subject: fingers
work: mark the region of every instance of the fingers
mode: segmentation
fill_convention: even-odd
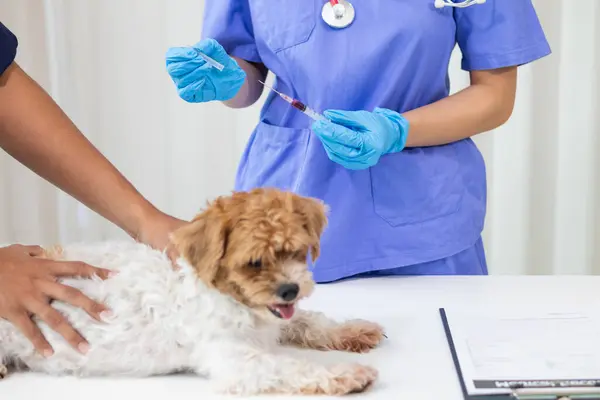
[[[214,90],[214,86],[206,84],[208,83],[204,77],[202,79],[190,85],[184,87],[179,90],[179,96],[184,100],[190,103],[195,103],[211,101],[216,98],[216,91]]]
[[[59,300],[85,310],[91,317],[99,321],[103,320],[101,313],[107,312],[107,308],[102,304],[98,303],[86,296],[80,291],[72,287],[49,281],[40,281],[36,286],[47,296],[55,300]]]
[[[323,139],[321,140],[327,155],[330,160],[343,166],[347,169],[354,170],[361,170],[369,167],[368,158],[374,156],[368,152],[364,154],[355,149],[349,148],[339,144],[330,142],[327,140]]]
[[[182,62],[191,60],[195,59],[198,55],[197,51],[193,48],[189,47],[172,47],[167,50],[165,57],[168,62]]]
[[[183,88],[191,85],[195,83],[200,81],[204,82],[207,78],[210,72],[212,67],[207,64],[195,66],[194,67],[190,66],[186,73],[182,74],[182,76],[178,78],[177,85],[178,88]]]
[[[210,56],[217,50],[222,46],[215,39],[207,38],[195,43],[193,47],[194,48]]]
[[[27,245],[15,244],[7,247],[10,248],[16,251],[22,252],[30,256],[35,257],[41,256],[44,254],[44,250],[42,247],[35,245]]]
[[[225,50],[219,42],[213,39],[208,38],[201,41],[195,44],[194,48],[206,55],[214,59],[219,62],[223,63],[227,63],[231,59]]]
[[[166,253],[168,257],[171,262],[173,269],[177,270],[181,269],[180,268],[178,264],[177,261],[180,256],[180,255],[176,248],[171,244],[169,244],[166,249]]]
[[[353,111],[331,110],[327,110],[322,114],[327,118],[333,122],[337,124],[342,125],[349,128],[367,128],[360,122],[360,120],[370,116],[371,113],[364,111]]]
[[[84,354],[89,350],[89,345],[86,341],[68,322],[62,314],[43,301],[38,299],[31,299],[27,304],[27,309],[33,313],[46,323],[51,328],[58,333],[74,348]]]
[[[328,154],[332,154],[340,156],[347,155],[352,152],[357,154],[361,154],[358,150],[340,143],[333,140],[329,137],[325,135],[321,136],[321,135],[317,133],[321,142],[325,149]]]
[[[27,246],[23,246],[28,255],[32,257],[38,257],[44,255],[44,250],[42,247],[35,245],[29,245]]]
[[[37,325],[30,318],[25,311],[19,313],[13,318],[9,319],[33,345],[37,352],[45,357],[50,357],[53,353],[53,349],[45,338]]]
[[[360,157],[363,153],[361,149],[350,147],[342,143],[336,142],[324,137],[321,140],[323,144],[329,151],[338,155],[338,156],[345,157],[349,159],[356,159]]]
[[[200,57],[188,60],[184,60],[180,61],[176,59],[167,59],[167,71],[169,75],[173,78],[181,78],[191,74],[198,78],[197,74],[192,73],[198,69],[208,64]]]
[[[62,262],[48,261],[48,274],[58,277],[75,277],[90,278],[97,276],[103,280],[113,276],[117,273],[116,272],[101,268],[93,267],[86,263],[75,261],[66,261]]]
[[[326,120],[320,120],[314,122],[312,127],[314,132],[322,139],[327,139],[331,142],[342,144],[346,146],[358,149],[362,148],[362,138],[358,133],[345,127]]]

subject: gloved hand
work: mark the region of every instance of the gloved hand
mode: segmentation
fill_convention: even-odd
[[[177,87],[178,93],[183,100],[193,103],[206,102],[216,100],[225,101],[234,97],[243,85],[247,74],[239,66],[235,60],[229,56],[221,45],[215,39],[205,39],[190,47],[178,47],[170,48],[166,54],[166,66],[169,74]],[[201,52],[224,65],[224,69],[220,71],[209,64],[197,53]]]
[[[313,131],[321,140],[330,159],[346,168],[354,170],[365,169],[376,165],[382,155],[402,151],[405,145],[409,129],[409,123],[403,116],[396,112],[387,109],[377,108],[372,112],[364,111],[350,111],[328,110],[322,114],[329,120],[319,120],[314,122],[312,126]]]

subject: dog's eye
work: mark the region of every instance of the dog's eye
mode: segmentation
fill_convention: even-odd
[[[262,266],[262,262],[259,258],[259,260],[254,260],[249,263],[249,266],[253,268],[261,268]]]

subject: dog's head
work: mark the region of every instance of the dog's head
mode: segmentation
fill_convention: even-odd
[[[179,252],[194,268],[198,276],[204,283],[237,300],[263,317],[287,319],[292,318],[295,303],[311,294],[314,286],[312,275],[307,266],[308,256],[315,262],[320,252],[320,238],[327,222],[325,206],[317,200],[273,189],[258,189],[248,192],[239,192],[230,196],[218,198],[188,224],[174,233],[172,239]]]

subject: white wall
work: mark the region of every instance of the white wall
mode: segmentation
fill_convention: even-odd
[[[183,218],[190,218],[208,199],[230,191],[238,158],[258,115],[260,104],[248,110],[229,110],[219,104],[191,105],[180,100],[164,68],[164,53],[169,46],[191,44],[200,36],[203,0],[46,0],[0,0],[0,19],[20,37],[18,60],[24,69],[41,82],[96,146],[159,208]],[[514,115],[506,126],[475,139],[487,160],[490,189],[490,202],[485,237],[491,272],[497,274],[595,274],[600,272],[600,239],[595,228],[600,221],[600,183],[598,154],[600,127],[600,1],[578,0],[575,8],[572,0],[536,0],[536,7],[555,54],[520,70],[518,98]],[[120,231],[38,178],[4,154],[0,154],[0,243],[12,241],[46,243],[61,241],[125,237]],[[466,86],[469,77],[459,69],[459,57],[456,53],[451,72],[453,91]]]

